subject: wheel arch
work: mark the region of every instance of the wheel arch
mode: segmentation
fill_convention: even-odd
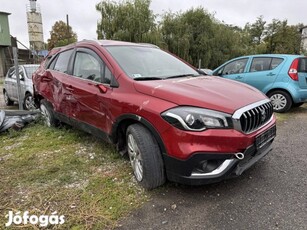
[[[269,94],[275,91],[282,91],[288,94],[289,94],[289,95],[291,98],[292,102],[295,102],[293,100],[293,96],[289,90],[282,88],[272,88],[274,89],[270,89],[268,92],[264,93],[267,95],[265,96],[269,96]]]
[[[132,114],[127,114],[120,116],[114,124],[112,128],[111,135],[110,135],[112,142],[116,144],[119,151],[122,155],[125,154],[126,141],[125,134],[127,129],[129,125],[137,123],[139,123],[146,127],[153,135],[155,138],[158,144],[162,154],[166,153],[166,149],[161,137],[156,129],[149,121],[142,117],[138,115]]]

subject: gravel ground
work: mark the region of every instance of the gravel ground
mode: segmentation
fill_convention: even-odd
[[[247,229],[277,229],[294,230],[307,229],[307,220],[306,216],[307,210],[307,156],[306,146],[307,134],[307,104],[303,108],[299,108],[289,113],[290,117],[287,121],[278,123],[277,128],[277,136],[274,143],[274,148],[272,152],[238,178],[211,185],[196,187],[178,185],[171,183],[155,191],[152,200],[120,222],[118,229],[202,229],[211,230],[228,229],[232,230]]]

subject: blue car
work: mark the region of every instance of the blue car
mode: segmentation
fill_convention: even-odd
[[[307,100],[307,57],[299,55],[265,54],[264,55],[258,55],[244,56],[233,59],[225,63],[213,71],[212,75],[218,76],[242,82],[253,86],[261,91],[269,97],[273,105],[274,112],[286,112],[292,107],[297,107],[303,105]]]

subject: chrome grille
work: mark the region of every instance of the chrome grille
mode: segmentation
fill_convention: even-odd
[[[234,125],[236,129],[245,133],[250,133],[260,128],[268,122],[271,118],[273,114],[273,107],[269,99],[267,99],[262,101],[245,107],[235,112],[233,116],[234,124]]]

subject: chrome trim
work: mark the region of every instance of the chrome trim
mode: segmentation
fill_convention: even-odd
[[[235,112],[232,117],[232,118],[236,119],[240,119],[241,115],[245,112],[254,108],[262,105],[266,103],[270,102],[270,99],[265,99],[254,103],[241,108],[236,111]]]
[[[164,115],[168,115],[166,116],[172,117],[178,120],[185,129],[189,131],[202,131],[206,130],[206,127],[205,127],[201,129],[193,129],[189,127],[186,123],[179,115],[169,112],[168,112]]]
[[[268,109],[267,104],[267,103],[271,102],[270,99],[265,99],[252,104],[251,104],[241,108],[236,111],[235,112],[232,117],[234,129],[235,129],[246,134],[249,134],[255,131],[260,129],[265,126],[272,121],[273,117],[272,115],[269,120],[260,126],[255,129],[250,129],[254,126],[253,125],[251,122],[247,130],[249,131],[245,132],[242,127],[240,119],[242,115],[244,116],[245,120],[249,120],[248,119],[247,115],[250,117],[252,117],[251,112],[254,113],[253,109],[260,112],[259,114],[261,115],[262,108],[263,110]],[[258,119],[253,121],[254,123],[258,121],[259,122],[258,118],[256,115],[255,119]]]
[[[217,176],[228,170],[229,167],[233,165],[232,164],[236,161],[238,160],[236,159],[228,159],[226,160],[216,169],[211,172],[205,173],[194,172],[190,175],[193,177],[202,177],[213,176]]]

